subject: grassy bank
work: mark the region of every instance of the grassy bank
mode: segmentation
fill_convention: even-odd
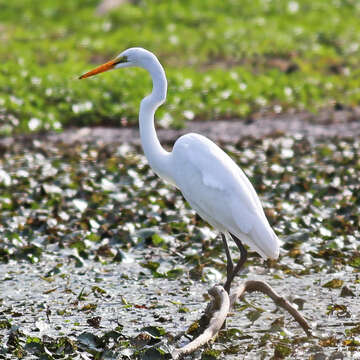
[[[111,58],[127,47],[142,46],[155,52],[165,66],[169,80],[169,94],[167,104],[159,111],[158,118],[163,126],[182,126],[187,119],[245,118],[261,110],[276,113],[292,110],[316,110],[323,107],[356,106],[359,102],[360,4],[356,1],[259,1],[173,1],[140,1],[135,4],[129,3],[103,15],[96,14],[97,1],[89,0],[80,2],[43,0],[35,2],[15,0],[2,6],[0,17],[1,38],[0,47],[0,134],[62,128],[69,125],[121,124],[136,124],[139,100],[150,88],[151,82],[142,70],[134,69],[105,74],[89,81],[77,81],[77,76],[94,65]]]

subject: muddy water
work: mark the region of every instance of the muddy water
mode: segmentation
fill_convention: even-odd
[[[209,300],[206,293],[211,286],[224,280],[226,269],[224,251],[216,234],[184,203],[181,194],[154,176],[138,148],[125,144],[84,143],[70,145],[32,140],[28,143],[14,143],[1,149],[0,166],[0,358],[62,358],[119,359],[167,359],[173,346],[184,344],[191,339],[191,335],[176,337],[193,328]],[[355,137],[310,139],[301,136],[278,136],[260,139],[247,138],[235,144],[227,144],[225,148],[251,179],[262,200],[268,219],[283,241],[279,261],[265,264],[256,254],[250,252],[246,267],[238,281],[257,279],[269,282],[278,292],[293,302],[312,325],[314,337],[308,338],[292,318],[263,295],[257,293],[246,296],[246,302],[240,302],[229,317],[226,326],[214,341],[187,359],[282,359],[360,359],[359,288],[360,281],[359,204],[360,143]],[[238,256],[237,249],[232,246],[234,258]]]
[[[91,333],[100,336],[112,329],[121,327],[122,338],[136,340],[143,328],[159,326],[165,330],[166,335],[160,339],[171,348],[171,338],[186,330],[192,322],[199,318],[206,305],[205,294],[216,281],[195,282],[185,275],[175,280],[155,278],[149,271],[138,264],[145,254],[140,251],[130,253],[123,264],[102,264],[87,260],[81,268],[65,256],[47,255],[37,264],[11,262],[0,266],[1,279],[0,284],[1,318],[9,319],[12,329],[18,329],[29,337],[67,337],[76,341],[81,341],[83,334]],[[247,270],[239,281],[249,279],[268,281],[276,290],[301,308],[301,312],[312,325],[316,338],[306,338],[304,332],[292,318],[281,309],[277,309],[270,299],[261,294],[255,293],[246,296],[248,303],[240,302],[227,321],[226,329],[211,347],[221,351],[223,359],[270,359],[279,343],[291,349],[291,359],[317,358],[340,358],[353,359],[360,358],[360,352],[347,344],[352,339],[356,339],[358,335],[350,336],[346,334],[359,325],[360,310],[358,276],[351,271],[332,273],[325,272],[298,277],[271,274],[258,265]],[[339,297],[341,289],[329,289],[321,286],[334,278],[342,279],[356,296]],[[93,328],[88,321],[94,317],[101,317],[99,327]],[[0,332],[4,344],[8,341],[9,331],[3,328]],[[61,263],[61,270],[57,275],[45,276]],[[223,354],[228,347],[237,350],[236,354]],[[341,305],[338,310],[330,311],[334,305]],[[200,353],[188,358],[200,358]],[[189,341],[182,337],[180,344]]]

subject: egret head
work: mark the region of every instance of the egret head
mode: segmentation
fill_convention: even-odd
[[[79,79],[86,78],[97,74],[103,72],[114,69],[135,66],[146,68],[149,64],[155,60],[157,60],[154,54],[142,48],[134,47],[136,48],[130,48],[122,52],[118,56],[111,60],[80,76]]]

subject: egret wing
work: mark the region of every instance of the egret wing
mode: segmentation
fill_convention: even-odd
[[[246,176],[230,157],[215,144],[207,138],[197,134],[187,134],[179,139],[175,144],[173,151],[173,158],[175,166],[174,180],[188,202],[205,220],[221,231],[229,231],[242,239],[245,243],[265,257],[277,257],[279,247],[277,238],[267,221],[259,199],[252,185]]]
[[[187,200],[192,204],[196,205],[195,208],[200,214],[205,213],[224,225],[228,223],[231,218],[234,223],[234,215],[239,218],[239,225],[242,232],[247,233],[250,231],[252,224],[252,214],[257,212],[258,207],[251,194],[252,187],[246,177],[230,157],[212,142],[203,136],[195,134],[187,134],[179,139],[174,146],[173,154],[176,165],[177,173],[175,177],[175,181]],[[239,204],[233,206],[234,202]],[[236,210],[236,214],[232,213]]]

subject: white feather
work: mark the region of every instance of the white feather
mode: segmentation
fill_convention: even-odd
[[[145,69],[150,73],[153,83],[153,89],[151,94],[142,100],[140,108],[139,118],[141,142],[146,156],[152,169],[161,177],[178,187],[190,204],[199,214],[203,218],[229,238],[229,233],[233,234],[264,257],[277,258],[279,253],[279,240],[269,225],[256,192],[244,173],[227,154],[211,141],[203,136],[191,133],[183,136],[176,141],[173,151],[169,153],[161,145],[157,137],[154,124],[154,116],[156,109],[166,100],[167,82],[164,70],[155,55],[143,48],[130,48],[121,53],[115,60],[107,63],[85,74],[81,78],[87,77],[112,68],[120,68],[132,66],[139,66]]]
[[[174,166],[172,175],[176,185],[181,191],[185,198],[201,217],[222,232],[231,232],[251,248],[265,258],[277,258],[279,253],[279,240],[271,228],[265,215],[259,199],[251,183],[243,172],[229,156],[214,143],[202,135],[191,133],[181,137],[176,141],[171,155]]]

